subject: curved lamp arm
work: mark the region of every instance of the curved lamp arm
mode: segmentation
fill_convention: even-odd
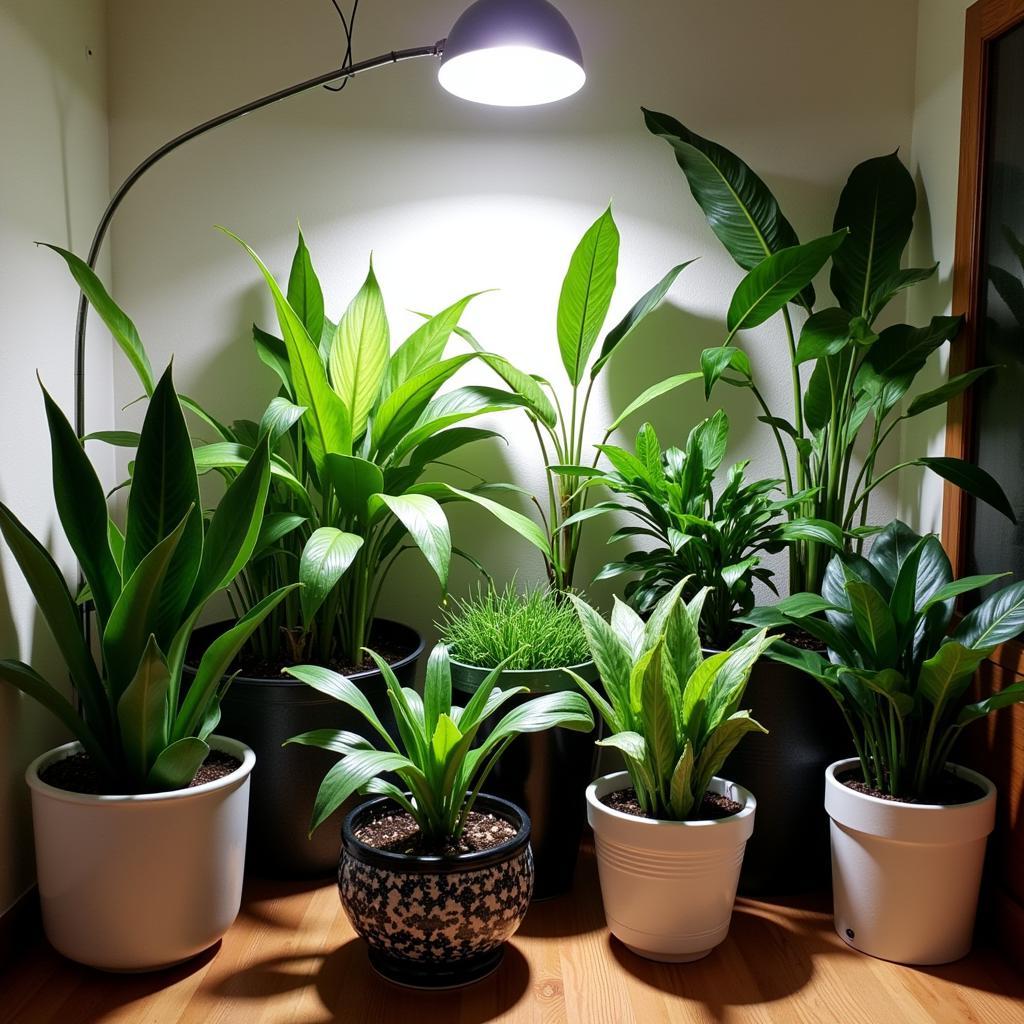
[[[90,269],[95,269],[101,247],[112,219],[120,204],[137,181],[154,165],[183,144],[220,126],[278,101],[332,82],[353,77],[361,72],[419,57],[439,57],[443,55],[445,39],[433,45],[389,52],[368,60],[330,71],[287,88],[282,89],[240,106],[202,123],[170,140],[144,159],[127,177],[112,196],[98,224],[89,249],[87,262]],[[75,431],[80,438],[85,434],[85,338],[89,307],[87,297],[82,293],[79,300],[75,340]]]

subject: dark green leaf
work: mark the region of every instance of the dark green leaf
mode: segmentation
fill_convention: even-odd
[[[938,475],[977,499],[985,502],[1015,523],[1016,517],[1007,497],[998,482],[986,471],[977,465],[953,457],[923,457],[915,460],[913,464],[928,467]]]

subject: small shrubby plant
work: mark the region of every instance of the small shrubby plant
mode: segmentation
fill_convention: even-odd
[[[492,671],[463,708],[453,705],[450,656],[445,645],[436,646],[428,661],[423,695],[410,688],[403,688],[386,661],[369,651],[385,679],[389,701],[397,721],[398,739],[391,737],[361,690],[345,677],[318,666],[298,666],[286,670],[294,677],[353,708],[365,719],[380,746],[350,731],[319,730],[293,738],[290,742],[319,747],[341,754],[341,759],[327,774],[315,800],[311,829],[316,828],[354,793],[387,796],[416,821],[425,847],[439,852],[460,838],[475,801],[495,764],[517,735],[559,727],[586,732],[593,728],[593,717],[586,699],[578,693],[560,692],[531,697],[506,713],[478,744],[476,740],[483,723],[513,697],[528,692],[524,687],[498,689],[502,665]],[[384,776],[397,774],[401,787]]]
[[[833,557],[826,570],[821,595],[796,594],[770,609],[759,609],[746,619],[758,627],[798,627],[828,646],[827,656],[779,642],[771,656],[802,669],[823,684],[839,704],[850,728],[866,784],[886,794],[904,800],[927,801],[934,798],[951,752],[963,729],[998,709],[1024,700],[1024,683],[1015,683],[976,703],[965,700],[976,670],[998,646],[1024,632],[1024,583],[1015,583],[991,594],[954,625],[954,603],[957,596],[991,585],[1000,575],[971,576],[955,580],[948,557],[935,535],[922,536],[897,520],[877,536],[866,557],[849,554]]]
[[[740,707],[752,667],[773,641],[764,630],[733,649],[703,657],[698,625],[709,588],[703,588],[687,603],[681,596],[686,581],[680,581],[655,607],[646,623],[627,605],[616,598],[610,623],[578,597],[572,596],[608,697],[575,674],[577,685],[588,696],[613,735],[598,742],[621,750],[640,806],[649,817],[666,820],[685,820],[698,812],[711,781],[741,739],[750,732],[767,732]]]
[[[444,612],[439,624],[440,636],[455,661],[481,668],[494,668],[502,664],[506,670],[532,670],[555,669],[582,664],[590,658],[587,642],[574,607],[560,595],[539,588],[520,593],[511,583],[501,593],[490,587],[465,600],[458,600]]]

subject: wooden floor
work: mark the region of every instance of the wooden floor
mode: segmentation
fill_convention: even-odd
[[[77,967],[45,948],[27,951],[0,976],[0,1022],[12,1024],[110,1022],[118,1024],[272,1024],[338,1021],[348,1024],[477,1024],[485,1021],[592,1024],[687,1024],[699,1022],[799,1024],[954,1024],[1024,1024],[1024,981],[991,950],[979,950],[960,964],[925,971],[903,968],[851,952],[834,934],[824,898],[804,899],[797,908],[740,900],[728,940],[704,961],[689,965],[657,965],[638,959],[612,940],[604,926],[592,854],[585,852],[573,895],[533,907],[495,976],[459,993],[419,994],[392,987],[375,976],[340,907],[334,887],[262,882],[251,884],[239,921],[220,946],[187,965],[157,975],[111,976]]]

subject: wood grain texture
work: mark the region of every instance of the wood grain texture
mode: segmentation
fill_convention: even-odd
[[[220,946],[182,967],[154,975],[106,975],[70,964],[45,947],[26,952],[0,976],[0,1020],[6,1024],[97,1024],[319,1024],[335,1020],[352,1024],[483,1024],[765,1024],[1021,1024],[1024,981],[993,951],[979,949],[966,960],[946,967],[915,971],[854,953],[835,935],[825,899],[808,897],[791,906],[740,900],[728,940],[705,960],[691,965],[662,965],[640,960],[612,939],[605,928],[592,852],[584,850],[575,891],[567,897],[534,906],[495,976],[462,992],[422,994],[395,988],[375,977],[342,909],[334,886],[258,882],[250,884],[239,920]]]

